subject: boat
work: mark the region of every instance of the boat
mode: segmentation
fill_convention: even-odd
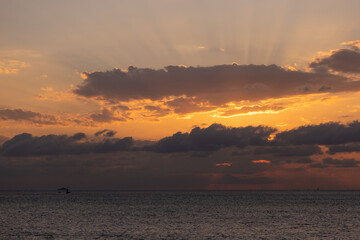
[[[62,193],[69,194],[70,192],[71,191],[67,188],[63,187],[61,188],[59,188],[57,189],[58,193]]]

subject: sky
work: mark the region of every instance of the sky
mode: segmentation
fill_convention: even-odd
[[[243,1],[227,0],[172,1],[58,0],[51,1],[0,0],[0,190],[53,189],[64,186],[80,190],[222,190],[273,189],[277,190],[300,189],[360,189],[360,26],[360,1],[306,0]]]

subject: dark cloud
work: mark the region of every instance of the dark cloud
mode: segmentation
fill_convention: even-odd
[[[360,162],[355,159],[324,158],[321,162],[312,159],[308,156],[321,153],[320,147],[313,145],[294,145],[290,143],[268,141],[269,135],[274,134],[275,129],[261,126],[255,127],[251,126],[235,128],[228,127],[218,124],[214,124],[206,128],[195,127],[190,133],[178,133],[155,142],[143,141],[134,141],[130,138],[117,139],[104,137],[111,130],[105,129],[97,133],[97,137],[88,137],[83,133],[78,133],[71,136],[63,135],[49,135],[37,137],[25,133],[16,136],[4,143],[0,150],[0,189],[8,189],[41,188],[54,189],[60,184],[80,189],[203,189],[229,187],[247,188],[251,187],[272,189],[281,186],[287,189],[292,188],[308,189],[313,183],[317,173],[322,176],[321,185],[336,188],[340,186],[342,189],[357,188],[359,184],[357,170]],[[342,177],[349,173],[353,174],[350,183],[346,182],[339,185],[331,185],[337,181],[345,181]],[[327,168],[332,174],[324,174],[323,170],[314,168]],[[347,128],[351,125],[337,125]],[[299,177],[306,180],[299,183]]]
[[[198,151],[215,151],[223,147],[227,147],[231,146],[242,147],[249,145],[264,145],[269,143],[268,139],[271,133],[275,132],[277,129],[262,126],[254,127],[253,126],[234,128],[229,128],[219,124],[213,124],[207,128],[195,128],[189,133],[183,133],[179,132],[170,137],[163,138],[153,145],[145,146],[144,150],[160,152],[175,152]]]
[[[328,151],[329,154],[334,154],[344,152],[360,152],[360,143],[350,143],[346,144],[332,145],[328,146],[329,150]]]
[[[327,165],[326,165],[322,163],[312,163],[314,164],[310,164],[309,167],[310,168],[327,168]]]
[[[250,154],[252,151],[246,150],[242,151],[235,151],[230,154],[233,156],[242,156]]]
[[[116,131],[112,131],[111,130],[107,131],[104,135],[106,137],[111,137],[115,136],[117,132]]]
[[[297,159],[293,161],[289,161],[289,162],[300,163],[307,164],[308,163],[312,163],[315,161],[310,158],[299,158],[301,159]]]
[[[143,108],[151,113],[147,113],[143,114],[144,117],[149,118],[153,118],[162,117],[167,115],[171,113],[171,110],[167,108],[160,107],[160,106],[147,105]]]
[[[129,67],[127,71],[116,69],[110,71],[102,72],[84,73],[87,77],[82,84],[78,86],[74,91],[75,94],[85,97],[93,97],[107,100],[111,102],[122,101],[129,101],[135,99],[143,99],[160,100],[172,96],[179,97],[186,96],[187,98],[196,99],[196,104],[189,101],[182,100],[186,106],[191,107],[199,106],[198,103],[209,103],[210,107],[217,106],[233,101],[250,100],[256,100],[295,95],[313,93],[321,91],[354,91],[360,89],[360,83],[353,82],[349,82],[347,78],[329,73],[294,71],[287,70],[275,65],[234,65],[222,65],[207,67],[191,67],[169,66],[159,70],[146,68]],[[179,106],[179,102],[169,102],[175,107],[175,111],[183,112],[185,110],[176,110]]]
[[[94,136],[99,137],[97,136],[112,137],[116,134],[116,131],[108,130],[109,129],[106,129],[99,131],[94,134]]]
[[[322,163],[315,163],[308,166],[311,168],[325,168],[329,167],[342,168],[351,168],[358,167],[358,165],[360,162],[360,161],[353,159],[355,158],[347,159],[340,159],[328,158],[324,158],[322,161]]]
[[[205,102],[205,104],[198,101],[194,99],[181,97],[167,102],[166,103],[167,106],[173,109],[173,111],[177,114],[185,114],[189,113],[198,112],[210,111],[216,109],[216,107],[208,106],[207,107]]]
[[[357,120],[348,124],[343,124],[336,122],[332,122],[315,125],[302,126],[298,128],[287,131],[279,132],[275,137],[274,142],[278,144],[288,144],[292,145],[309,144],[329,145],[349,143],[350,142],[360,142],[360,124]]]
[[[327,86],[323,86],[319,88],[318,91],[321,92],[329,92],[331,89],[332,88]]]
[[[37,155],[93,153],[102,152],[126,150],[137,151],[146,151],[166,153],[187,152],[192,151],[194,157],[208,157],[210,154],[195,153],[198,151],[213,152],[225,148],[231,147],[242,148],[241,152],[234,150],[230,156],[266,155],[266,157],[277,157],[281,160],[271,159],[271,161],[280,162],[284,162],[284,157],[291,157],[295,162],[301,157],[311,156],[317,154],[322,154],[322,149],[317,145],[327,145],[329,149],[328,153],[333,154],[339,152],[349,152],[360,151],[360,124],[357,120],[348,124],[343,124],[332,122],[315,125],[304,126],[291,130],[276,133],[274,139],[270,141],[270,135],[274,134],[277,130],[273,128],[264,126],[231,127],[227,127],[220,124],[213,124],[206,128],[195,127],[189,132],[178,132],[171,136],[163,138],[158,141],[138,141],[134,142],[131,137],[120,139],[112,138],[117,132],[107,129],[102,130],[95,133],[96,139],[87,138],[84,133],[78,133],[72,136],[62,135],[48,135],[39,137],[35,137],[27,133],[20,134],[4,142],[1,151],[2,155]]]
[[[81,133],[77,133],[70,137],[68,138],[71,140],[72,140],[76,141],[81,140],[85,138],[86,138],[86,134],[79,132]]]
[[[59,184],[68,186],[72,188],[85,189],[189,189],[207,189],[210,184],[231,185],[253,185],[266,184],[272,181],[271,177],[261,176],[262,172],[267,169],[267,165],[260,167],[247,157],[230,156],[235,147],[221,149],[205,157],[201,155],[196,155],[191,152],[169,153],[159,153],[148,151],[119,151],[115,153],[97,153],[64,155],[26,156],[17,157],[9,156],[0,156],[0,189],[9,184],[23,186],[29,183],[31,187],[47,186],[50,190]],[[231,166],[225,168],[216,166],[217,163],[222,163],[226,161],[232,162]],[[38,184],[34,184],[34,179],[38,179]],[[225,175],[235,177],[233,178],[224,177]]]
[[[254,154],[270,154],[276,156],[310,156],[316,154],[322,154],[321,148],[319,146],[313,145],[304,145],[300,146],[282,146],[262,147],[257,147],[254,152]]]
[[[328,158],[324,158],[323,160],[323,164],[328,165],[335,167],[358,167],[358,164],[360,162],[352,158],[350,159],[338,159]]]
[[[78,133],[72,136],[62,135],[48,135],[37,137],[27,133],[16,135],[16,136],[4,143],[1,148],[1,154],[5,156],[16,156],[49,155],[74,154],[95,153],[100,153],[120,151],[129,150],[133,144],[133,140],[130,136],[122,139],[104,139],[100,141],[94,142],[87,140],[85,133]]]
[[[161,107],[157,106],[150,105],[146,105],[144,108],[145,110],[154,111],[160,111],[163,109]]]
[[[90,119],[91,119],[96,122],[104,122],[121,121],[125,121],[127,120],[125,117],[121,116],[120,117],[116,115],[114,111],[112,109],[104,107],[101,111],[100,113],[95,113],[90,115]]]
[[[101,130],[95,133],[94,136],[98,137],[99,136],[103,134],[109,130],[107,129],[103,129],[105,130]]]
[[[148,118],[155,117],[163,117],[173,113],[177,114],[182,115],[190,113],[210,111],[216,109],[217,107],[208,105],[208,102],[202,102],[194,98],[189,98],[181,97],[173,100],[165,101],[163,101],[161,106],[148,105],[144,106],[144,110],[152,112],[150,114],[146,113],[143,114],[143,116]]]
[[[327,68],[331,69],[335,71],[347,73],[360,73],[360,49],[356,47],[355,47],[351,49],[341,49],[333,51],[332,51],[330,56],[325,57],[321,58],[317,58],[314,62],[310,63],[310,67],[316,70],[320,68]],[[328,91],[328,88],[323,90]]]
[[[127,106],[121,105],[117,105],[112,108],[116,109],[120,109],[118,110],[125,112],[131,109]]]
[[[62,124],[60,120],[56,116],[44,114],[36,112],[31,111],[27,111],[20,109],[0,109],[0,120],[8,120],[21,121],[25,121],[30,122],[36,124],[49,125]]]

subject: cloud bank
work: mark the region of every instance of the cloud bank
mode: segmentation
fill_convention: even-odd
[[[100,153],[120,151],[130,150],[130,148],[134,142],[132,138],[128,137],[120,139],[109,139],[109,138],[94,142],[87,139],[85,133],[77,133],[72,136],[62,135],[46,135],[37,137],[27,133],[22,133],[3,143],[1,150],[1,154],[5,156],[30,156],[53,155],[73,154],[96,153]]]
[[[279,132],[275,137],[274,142],[282,144],[290,144],[294,145],[309,144],[328,145],[341,144],[352,142],[360,142],[360,122],[356,121],[347,124],[343,124],[336,122],[332,122],[315,125],[302,126],[298,128],[287,131]]]
[[[199,126],[195,128],[189,133],[183,133],[179,132],[169,137],[163,138],[153,145],[144,146],[143,150],[162,152],[175,152],[198,151],[215,151],[221,148],[233,146],[240,148],[250,145],[265,145],[269,143],[268,139],[271,133],[277,130],[273,128],[260,126],[256,127],[250,126],[246,127],[230,128],[224,126],[220,124],[212,124],[210,127],[201,129]]]
[[[322,153],[319,145],[329,146],[329,154],[334,154],[338,152],[349,152],[360,151],[360,122],[354,121],[347,124],[343,124],[336,122],[332,122],[315,125],[309,125],[303,126],[290,130],[279,132],[275,128],[264,126],[230,127],[215,123],[205,128],[195,127],[189,132],[179,132],[154,142],[146,142],[139,141],[139,145],[130,137],[121,138],[113,138],[116,132],[108,129],[101,130],[94,133],[95,138],[88,137],[83,133],[77,133],[72,136],[62,135],[46,135],[38,137],[27,133],[23,133],[15,136],[9,140],[5,140],[1,148],[1,154],[11,156],[66,154],[76,154],[123,151],[147,151],[163,153],[174,153],[204,151],[212,152],[217,151],[223,148],[235,147],[239,149],[247,147],[253,147],[252,151],[256,155],[270,154],[274,156],[309,156]],[[234,155],[242,155],[240,152]]]
[[[343,44],[352,47],[349,49],[340,49],[334,50],[330,52],[329,56],[318,58],[308,65],[315,70],[324,68],[327,69],[332,69],[330,70],[346,73],[360,73],[360,41],[352,41]]]
[[[36,124],[46,125],[50,125],[61,124],[61,122],[59,118],[53,115],[44,114],[36,112],[23,110],[21,109],[0,109],[0,120],[9,120],[20,121],[24,121]]]
[[[108,129],[99,130],[89,137],[83,133],[77,133],[73,135],[55,135],[33,136],[27,133],[20,134],[4,142],[0,150],[0,188],[5,189],[14,186],[18,188],[29,186],[56,187],[59,182],[82,189],[227,189],[287,189],[296,187],[301,189],[316,188],[343,189],[360,187],[354,179],[360,180],[358,176],[359,160],[355,157],[345,157],[333,151],[331,147],[338,146],[358,145],[360,141],[356,136],[359,123],[353,122],[348,124],[332,123],[306,126],[278,133],[276,129],[264,126],[228,127],[218,124],[203,128],[195,127],[189,132],[183,133],[179,132],[154,142],[136,141],[130,137],[114,138],[115,132]],[[334,152],[323,152],[324,145]],[[326,137],[321,138],[317,135],[327,133]],[[347,149],[345,147],[340,154],[344,154]],[[323,174],[325,169],[329,174]],[[327,154],[332,154],[330,158]]]
[[[154,100],[161,100],[165,98],[186,96],[186,98],[192,98],[199,102],[207,102],[211,105],[219,106],[226,103],[234,101],[251,100],[251,101],[303,94],[323,92],[352,91],[360,89],[360,83],[349,82],[347,78],[329,73],[317,72],[290,71],[275,65],[234,65],[222,65],[207,67],[194,67],[168,66],[163,69],[154,69],[130,67],[125,71],[118,69],[102,72],[84,73],[86,78],[83,83],[77,87],[73,92],[78,95],[89,98],[96,98],[111,101],[120,101],[125,102],[133,100],[149,99]],[[172,101],[167,103],[178,111],[180,103],[188,107],[191,102],[182,100],[177,100],[177,102]]]
[[[287,108],[282,105],[273,105],[259,102],[264,100],[319,93],[352,92],[360,90],[360,82],[350,75],[360,73],[360,41],[345,42],[346,48],[333,50],[309,63],[310,71],[298,70],[294,68],[290,69],[276,65],[248,65],[228,64],[203,67],[167,66],[162,69],[142,68],[131,66],[127,70],[115,69],[107,71],[87,72],[81,73],[85,80],[72,91],[77,96],[99,100],[110,105],[120,103],[126,105],[138,101],[152,104],[141,104],[134,108],[129,108],[121,112],[111,108],[103,108],[100,113],[91,115],[92,120],[100,122],[125,121],[132,118],[127,117],[135,112],[142,112],[133,118],[147,118],[156,119],[173,114],[182,115],[219,110],[218,116],[226,117],[253,112],[278,112]],[[230,107],[235,103],[237,107]]]

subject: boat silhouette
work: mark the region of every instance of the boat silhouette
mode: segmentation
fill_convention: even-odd
[[[70,192],[71,191],[67,188],[63,187],[61,188],[59,188],[57,189],[58,193],[62,193],[69,194]]]

